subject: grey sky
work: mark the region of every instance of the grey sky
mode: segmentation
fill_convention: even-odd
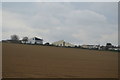
[[[117,23],[118,17],[118,3],[116,2],[32,2],[34,3],[26,2],[4,2],[6,3],[2,3],[2,13],[3,17],[2,21],[3,31],[2,37],[3,39],[7,39],[11,36],[9,35],[15,34],[19,35],[22,38],[24,36],[32,37],[37,36],[44,39],[45,42],[52,42],[60,40],[64,40],[75,44],[98,44],[105,45],[105,43],[110,42],[117,46],[118,42],[118,21]]]
[[[0,1],[0,35],[1,33],[0,38],[0,42],[2,39],[2,3]]]

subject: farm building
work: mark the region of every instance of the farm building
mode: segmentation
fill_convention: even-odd
[[[53,45],[58,46],[62,46],[71,47],[75,47],[75,45],[64,41],[65,40],[62,40],[52,43]]]
[[[25,43],[32,44],[43,44],[43,39],[37,38],[38,37],[35,37],[28,39],[29,40]]]
[[[83,48],[90,49],[99,49],[100,45],[82,45],[81,47]]]

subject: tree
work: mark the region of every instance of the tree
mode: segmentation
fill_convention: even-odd
[[[25,43],[28,41],[28,37],[23,37],[22,41]]]
[[[18,35],[11,35],[11,40],[14,41],[19,41],[19,39]]]

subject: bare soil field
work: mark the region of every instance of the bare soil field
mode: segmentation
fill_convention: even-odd
[[[117,52],[103,51],[90,50],[80,49],[67,48],[55,47],[48,46],[32,45],[17,44],[7,43],[3,43],[2,46],[2,74],[3,78],[117,78],[118,76],[118,54]]]
[[[0,41],[0,80],[2,77],[2,43]]]

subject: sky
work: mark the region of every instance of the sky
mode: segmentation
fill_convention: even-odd
[[[1,36],[2,32],[2,3],[0,1],[0,42],[2,39],[2,34]]]
[[[21,38],[25,37],[23,36],[27,36],[30,38],[36,36],[40,38],[43,38],[44,42],[49,42],[51,43],[55,41],[64,40],[67,42],[69,42],[75,44],[97,44],[104,45],[108,42],[113,43],[111,44],[117,45],[118,43],[118,3],[116,2],[3,2],[2,5],[2,39],[10,39],[10,36],[14,34],[18,35]]]

